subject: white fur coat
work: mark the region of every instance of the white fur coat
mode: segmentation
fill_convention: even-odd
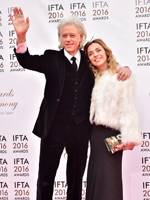
[[[90,122],[93,123],[93,122],[97,125],[101,124],[115,129],[120,131],[122,135],[122,140],[123,144],[129,143],[132,142],[136,145],[139,145],[141,142],[141,135],[139,129],[139,122],[137,113],[135,107],[135,77],[131,74],[130,78],[125,81],[118,81],[117,78],[117,74],[112,75],[107,71],[105,71],[102,76],[98,76],[95,81],[95,85],[93,89],[92,94],[90,112]]]

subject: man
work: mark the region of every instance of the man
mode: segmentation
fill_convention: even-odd
[[[26,36],[29,26],[29,17],[25,21],[22,9],[14,8],[14,19],[10,13],[10,17],[12,21],[17,35],[18,46],[15,50],[16,55],[19,62],[24,68],[37,71],[45,74],[46,79],[46,83],[44,95],[44,98],[41,105],[40,112],[33,130],[34,133],[41,138],[41,145],[39,169],[37,188],[37,200],[52,200],[54,180],[64,146],[68,155],[67,166],[67,182],[68,186],[67,193],[67,200],[81,200],[82,184],[82,178],[84,173],[86,162],[88,143],[91,132],[91,126],[89,122],[89,110],[91,94],[94,82],[94,77],[85,59],[84,52],[80,50],[83,42],[86,37],[86,33],[83,24],[78,18],[72,17],[61,21],[58,27],[58,33],[60,42],[63,49],[59,51],[51,50],[46,50],[42,56],[34,55],[30,55],[26,46]],[[127,67],[121,70],[121,78],[126,79],[126,75],[130,75],[130,71]]]

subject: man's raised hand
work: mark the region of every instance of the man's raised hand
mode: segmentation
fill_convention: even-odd
[[[18,44],[20,44],[24,42],[25,42],[26,38],[26,34],[29,28],[29,19],[27,16],[26,20],[25,20],[23,12],[21,8],[19,8],[15,7],[13,10],[13,15],[14,13],[13,17],[10,13],[9,15],[12,22],[14,26],[15,32],[16,30]]]

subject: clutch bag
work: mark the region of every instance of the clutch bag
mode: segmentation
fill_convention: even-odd
[[[122,144],[121,138],[121,134],[117,134],[119,135],[108,137],[110,138],[106,138],[104,141],[109,152],[109,153],[113,154],[118,151],[123,150],[125,148]]]

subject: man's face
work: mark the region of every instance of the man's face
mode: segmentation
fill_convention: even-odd
[[[60,40],[64,48],[70,55],[74,56],[77,52],[79,48],[79,44],[83,37],[83,36],[80,35],[78,30],[76,26],[73,24],[67,24],[69,25],[65,25],[61,30],[60,36]]]

